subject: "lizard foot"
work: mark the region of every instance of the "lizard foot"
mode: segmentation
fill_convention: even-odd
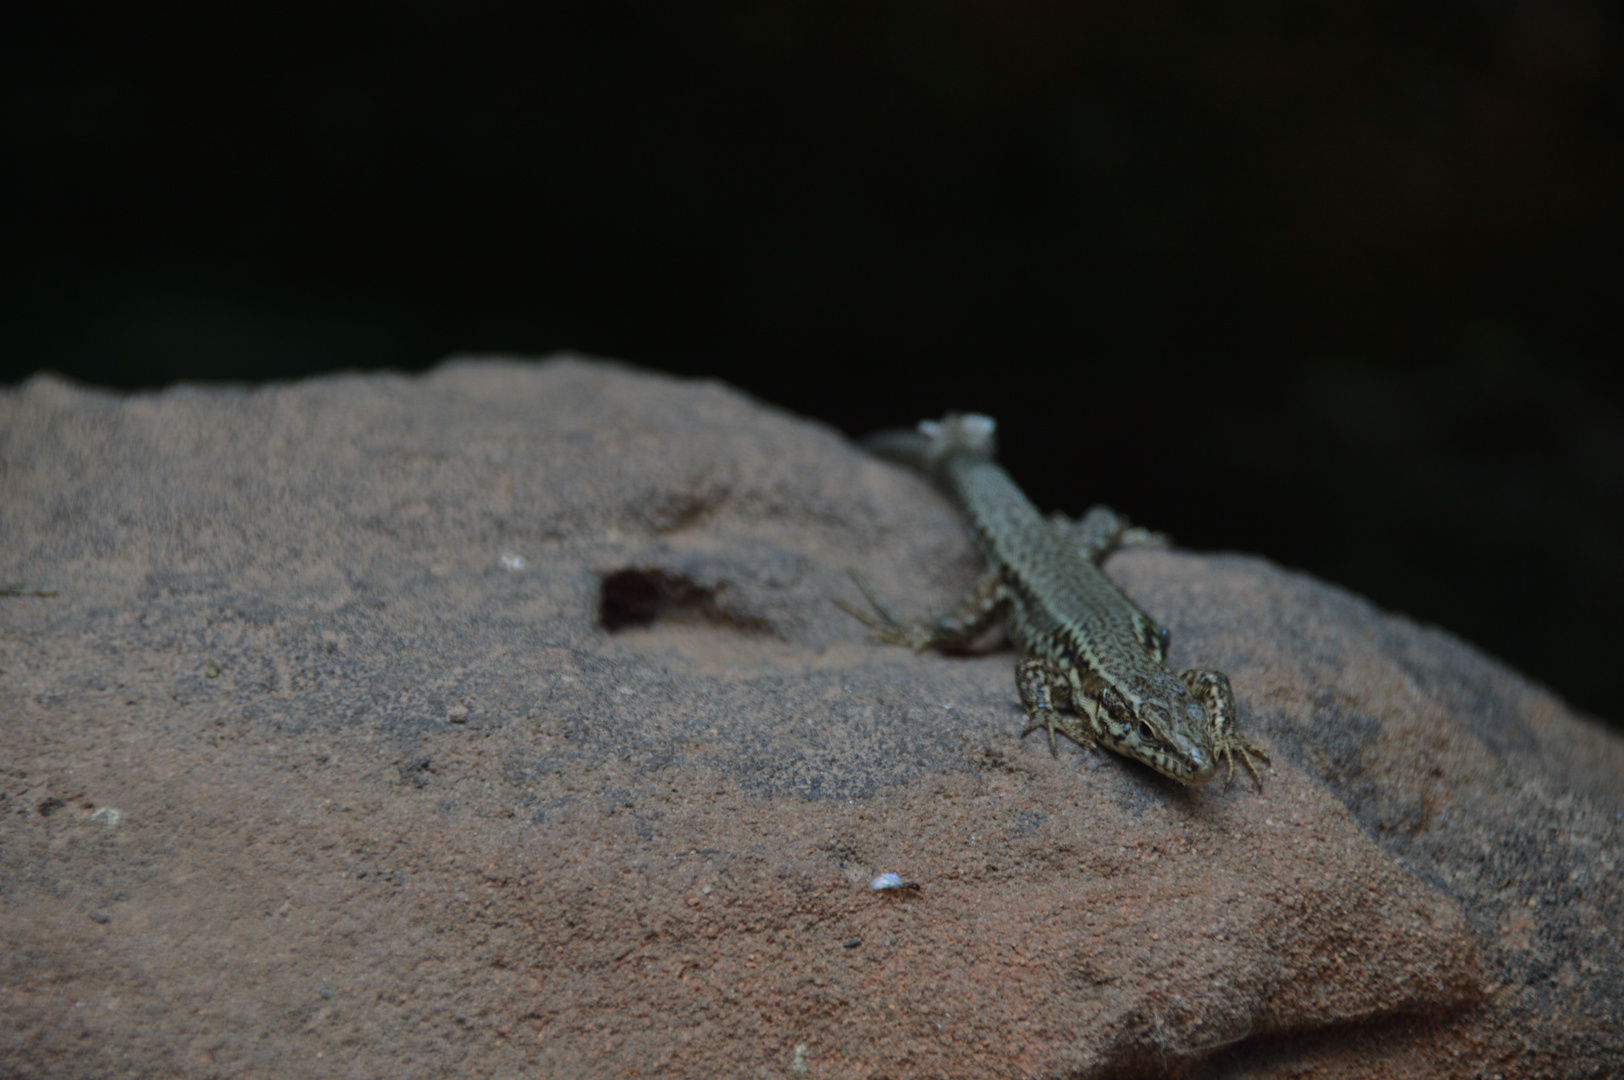
[[[905,623],[898,619],[857,570],[853,568],[848,571],[854,582],[873,608],[872,613],[840,599],[835,600],[836,605],[869,628],[873,639],[882,643],[906,646],[919,653],[932,644],[933,637],[930,627],[924,623]]]
[[[1059,756],[1055,736],[1057,731],[1086,749],[1095,746],[1096,742],[1089,732],[1078,723],[1060,714],[1056,707],[1070,704],[1072,700],[1069,684],[1063,673],[1045,658],[1028,657],[1017,666],[1016,677],[1018,691],[1030,722],[1020,735],[1023,739],[1032,732],[1041,729],[1047,730],[1052,755]]]
[[[1259,791],[1263,790],[1263,782],[1257,766],[1253,763],[1253,756],[1259,758],[1266,764],[1273,764],[1268,755],[1254,744],[1238,734],[1231,731],[1217,741],[1215,747],[1216,755],[1223,758],[1228,764],[1226,785],[1233,781],[1235,769],[1234,761],[1237,754],[1253,777]]]
[[[1055,736],[1057,731],[1084,749],[1092,749],[1097,746],[1096,741],[1085,732],[1079,730],[1078,726],[1067,722],[1065,717],[1051,710],[1045,714],[1031,717],[1031,721],[1021,734],[1022,739],[1037,729],[1047,730],[1052,755],[1059,757]]]

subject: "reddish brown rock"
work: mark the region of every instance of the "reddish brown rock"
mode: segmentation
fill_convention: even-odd
[[[1465,644],[1253,557],[1142,550],[1117,555],[1108,570],[1173,633],[1173,662],[1230,672],[1247,732],[1275,755],[1266,783],[1188,791],[1120,758],[1025,742],[1008,652],[958,659],[871,645],[831,599],[854,596],[845,568],[858,564],[902,607],[943,604],[978,573],[977,560],[952,510],[916,477],[865,457],[833,432],[756,405],[728,389],[569,360],[454,362],[422,378],[344,376],[252,390],[187,388],[120,398],[40,377],[0,397],[0,580],[23,585],[0,603],[0,1055],[10,1076],[666,1076],[1594,1076],[1623,1062],[1624,743]],[[866,882],[893,870],[923,888],[878,894]]]

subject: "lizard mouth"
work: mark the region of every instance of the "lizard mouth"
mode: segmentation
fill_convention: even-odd
[[[1217,775],[1217,763],[1213,755],[1197,752],[1183,756],[1168,754],[1164,755],[1164,764],[1171,775],[1187,786],[1201,786],[1206,784]]]
[[[1189,768],[1185,773],[1175,774],[1175,779],[1188,786],[1195,787],[1204,786],[1216,776],[1216,768],[1212,763],[1207,763],[1198,768]]]

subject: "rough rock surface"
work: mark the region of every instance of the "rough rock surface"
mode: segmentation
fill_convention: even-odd
[[[871,644],[831,598],[855,596],[845,568],[857,564],[904,609],[947,603],[980,569],[952,509],[914,475],[867,458],[837,435],[724,388],[567,360],[452,362],[424,377],[342,376],[254,389],[189,387],[121,397],[38,377],[0,397],[0,662],[0,1074],[11,1076],[1084,1076],[1607,1076],[1624,1061],[1624,742],[1460,641],[1254,557],[1143,550],[1118,554],[1107,570],[1173,633],[1173,663],[1229,671],[1247,731],[1275,756],[1262,794],[1240,782],[1190,792],[1120,758],[1025,742],[1008,651],[953,658]],[[871,892],[881,870],[921,883],[919,891]]]

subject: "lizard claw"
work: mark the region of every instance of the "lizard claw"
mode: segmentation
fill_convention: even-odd
[[[1055,737],[1054,713],[1050,712],[1044,717],[1029,724],[1020,735],[1022,739],[1032,732],[1041,728],[1046,729],[1052,757],[1058,758],[1058,749]]]
[[[1058,759],[1058,748],[1055,736],[1057,732],[1076,743],[1084,750],[1094,749],[1098,743],[1075,724],[1067,724],[1065,718],[1053,710],[1048,710],[1033,718],[1020,735],[1023,739],[1032,732],[1042,729],[1047,731],[1052,755]]]
[[[1252,760],[1254,756],[1261,759],[1265,764],[1272,765],[1270,757],[1262,750],[1241,736],[1231,732],[1216,748],[1216,753],[1224,758],[1228,766],[1226,777],[1226,786],[1233,782],[1235,770],[1234,760],[1237,754],[1254,779],[1258,790],[1262,790],[1263,782],[1258,769]]]

